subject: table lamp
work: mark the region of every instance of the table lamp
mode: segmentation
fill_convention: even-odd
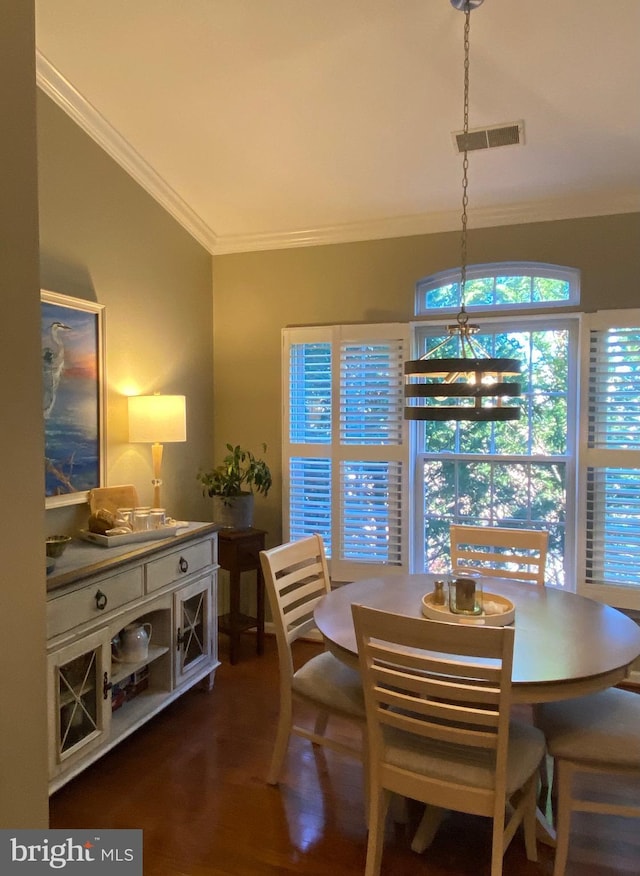
[[[186,400],[184,395],[167,395],[156,394],[145,396],[132,396],[128,398],[129,438],[130,443],[152,443],[153,478],[152,483],[154,490],[153,507],[157,508],[161,507],[160,492],[163,443],[182,442],[186,441]]]

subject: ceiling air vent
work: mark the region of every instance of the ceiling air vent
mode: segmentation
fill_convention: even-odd
[[[469,129],[466,138],[466,152],[512,145],[520,145],[524,143],[524,121],[497,125],[483,128]],[[465,136],[464,131],[459,131],[452,134],[454,145],[458,153],[465,153]]]

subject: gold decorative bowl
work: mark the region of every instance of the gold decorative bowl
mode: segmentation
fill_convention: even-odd
[[[46,556],[52,558],[58,558],[62,555],[71,539],[71,536],[61,535],[54,535],[46,538]]]

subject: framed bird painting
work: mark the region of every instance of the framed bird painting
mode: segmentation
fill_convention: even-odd
[[[43,409],[45,437],[45,504],[47,508],[84,502],[90,489],[104,485],[105,454],[104,341],[104,305],[41,289]]]

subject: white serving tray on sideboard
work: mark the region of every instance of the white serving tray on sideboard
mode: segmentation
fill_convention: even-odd
[[[186,524],[181,525],[165,526],[157,529],[140,531],[134,531],[118,535],[106,535],[84,530],[80,532],[81,539],[106,547],[111,547],[130,543],[141,542],[164,539],[176,535],[179,529],[184,528]]]

